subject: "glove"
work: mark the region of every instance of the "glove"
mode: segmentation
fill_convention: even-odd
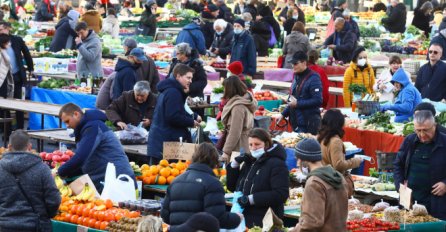
[[[248,154],[247,156],[246,153],[243,153],[241,154],[237,157],[234,158],[235,161],[240,164],[244,162],[249,160]]]
[[[389,110],[390,106],[389,104],[382,104],[384,105],[380,105],[380,111],[383,112]]]
[[[249,206],[250,204],[248,196],[244,195],[240,197],[240,199],[239,197],[237,201],[241,207],[245,209],[245,208]]]

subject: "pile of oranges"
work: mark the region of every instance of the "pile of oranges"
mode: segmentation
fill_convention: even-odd
[[[151,185],[155,184],[162,185],[171,184],[176,177],[181,174],[184,173],[190,164],[190,160],[185,162],[180,161],[176,163],[170,163],[166,160],[161,160],[159,164],[150,166],[146,164],[141,166],[142,176],[137,177],[138,179],[143,181],[144,184]]]
[[[71,199],[67,197],[63,197],[62,202],[59,208],[59,214],[52,219],[56,220],[76,224],[96,229],[104,230],[108,227],[109,222],[116,221],[124,217],[131,218],[135,218],[140,217],[140,212],[136,211],[130,211],[126,209],[117,208],[113,206],[113,202],[110,200],[96,200],[91,202],[85,203],[81,203],[77,201]]]

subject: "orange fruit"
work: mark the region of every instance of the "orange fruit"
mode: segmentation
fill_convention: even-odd
[[[120,213],[116,213],[115,216],[116,221],[119,221],[124,215],[123,214],[119,212]]]
[[[192,161],[188,160],[185,162],[188,167],[191,163],[191,162]]]
[[[147,164],[144,164],[140,167],[142,171],[149,170],[150,168],[151,167]]]
[[[77,211],[78,205],[73,205],[70,210],[70,213],[74,215],[75,214],[77,214]]]
[[[82,225],[85,226],[87,226],[88,228],[90,218],[86,217],[84,217],[82,221]]]
[[[176,163],[171,163],[170,166],[172,168],[176,168],[177,163],[176,165]]]
[[[147,177],[152,175],[152,174],[151,170],[144,170],[143,173],[143,177]]]
[[[105,202],[105,204],[108,210],[109,209],[113,207],[113,202],[109,199],[108,198]]]
[[[144,177],[143,179],[143,183],[149,185],[151,182],[151,178],[149,175],[148,177]]]
[[[114,214],[107,212],[106,211],[104,221],[108,221],[108,222],[116,220],[115,219]]]
[[[169,176],[170,176],[171,171],[170,168],[162,168],[160,171],[160,175],[166,178]]]
[[[182,174],[186,171],[184,170],[182,170],[181,169],[180,174]]]
[[[223,176],[227,174],[226,169],[222,169],[224,168],[220,169],[220,176]]]
[[[82,225],[83,219],[85,219],[81,216],[79,217],[78,218],[76,224],[81,225]]]
[[[182,170],[186,169],[186,164],[181,161],[179,161],[176,166],[177,169],[181,171]]]
[[[213,169],[213,173],[217,176],[219,176],[219,172],[218,169]]]
[[[101,212],[98,212],[97,216],[97,220],[102,221],[103,221],[105,217],[105,213],[103,211],[99,211]]]
[[[140,213],[137,211],[131,211],[130,214],[130,218],[136,218],[140,216]]]
[[[78,220],[79,216],[77,215],[72,215],[70,219],[70,222],[74,224],[76,224]]]
[[[166,160],[164,159],[160,161],[159,164],[160,165],[164,167],[165,167],[169,166],[169,162]]]
[[[94,227],[96,229],[100,229],[101,221],[96,221]]]
[[[156,183],[156,180],[157,176],[153,175],[149,177],[150,179],[150,184],[152,185]]]
[[[107,228],[108,224],[108,222],[104,221],[102,223],[101,221],[100,228],[98,229],[105,230]]]
[[[171,171],[170,175],[175,177],[179,175],[180,173],[180,171],[178,169],[174,168],[169,171]]]
[[[89,217],[89,213],[90,209],[86,208],[84,208],[82,212],[82,216],[85,217]]]
[[[70,222],[71,220],[72,215],[70,213],[66,213],[64,216],[64,221],[66,222]]]
[[[92,218],[90,218],[88,222],[88,227],[93,228],[95,227],[96,220]]]
[[[152,174],[153,175],[157,175],[159,171],[158,167],[156,165],[152,165],[150,168],[150,170]]]
[[[167,181],[165,177],[163,176],[158,176],[157,183],[159,185],[165,185]]]
[[[76,212],[77,215],[82,216],[82,213],[84,209],[84,206],[83,205],[79,205]]]
[[[175,178],[175,176],[169,176],[167,179],[167,184],[169,184],[170,185],[173,181]]]

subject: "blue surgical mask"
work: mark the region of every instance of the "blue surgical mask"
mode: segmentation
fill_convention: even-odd
[[[234,33],[237,34],[241,34],[243,31],[243,29],[234,29]]]
[[[222,30],[221,32],[216,32],[217,35],[221,35],[222,34]]]
[[[250,152],[252,156],[256,159],[259,159],[265,152],[264,148],[260,148],[256,150],[251,150]]]
[[[293,14],[292,18],[297,20],[298,19],[298,15],[294,16]]]

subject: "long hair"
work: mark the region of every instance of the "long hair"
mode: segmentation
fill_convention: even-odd
[[[324,115],[321,122],[321,127],[319,131],[318,142],[327,146],[331,138],[335,136],[339,136],[341,138],[343,137],[344,133],[343,127],[345,123],[344,115],[342,114],[340,110],[336,109],[329,109]]]

